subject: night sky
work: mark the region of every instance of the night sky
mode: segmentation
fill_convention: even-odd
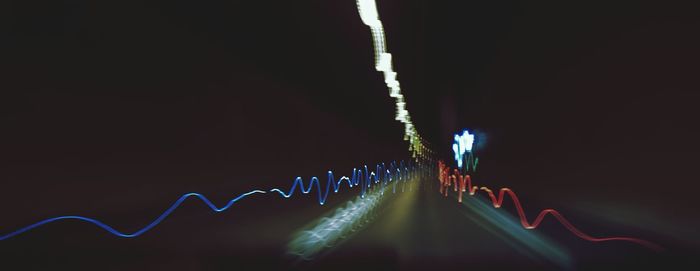
[[[296,176],[324,176],[327,169],[346,176],[355,167],[410,158],[401,125],[394,120],[395,108],[379,72],[375,70],[370,31],[360,20],[354,1],[180,1],[43,1],[25,0],[0,3],[0,178],[2,185],[0,234],[48,217],[71,213],[99,217],[119,228],[135,231],[183,193],[197,191],[219,202],[257,187],[287,187]],[[438,157],[450,161],[452,134],[466,128],[477,132],[480,164],[474,179],[491,187],[511,186],[534,210],[553,206],[582,222],[588,229],[604,228],[615,234],[629,232],[669,245],[670,249],[662,258],[676,264],[698,253],[700,238],[696,199],[700,100],[700,43],[698,9],[670,2],[610,1],[412,1],[376,0],[394,63],[414,123]],[[163,268],[190,270],[209,269],[197,263],[228,257],[231,251],[245,251],[251,265],[276,253],[285,241],[270,237],[256,244],[254,236],[283,236],[324,212],[312,199],[289,201],[268,198],[244,203],[232,213],[214,218],[198,204],[190,204],[168,223],[138,240],[120,240],[88,225],[69,222],[48,226],[1,243],[0,258],[12,258],[10,270],[60,268],[123,270]],[[584,258],[596,262],[596,245],[575,243],[586,247]],[[355,194],[350,192],[331,200],[338,205]],[[280,223],[275,228],[256,230],[260,223]],[[241,241],[222,245],[221,235]],[[119,256],[126,259],[123,266],[115,265]],[[168,259],[187,259],[186,266]],[[86,257],[88,264],[75,264]]]

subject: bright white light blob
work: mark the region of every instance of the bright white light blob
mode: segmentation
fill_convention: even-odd
[[[474,134],[469,134],[468,130],[464,130],[461,135],[459,133],[454,135],[454,142],[452,146],[458,168],[462,168],[463,164],[464,156],[467,152],[471,152],[473,147],[474,139]]]
[[[378,12],[376,6],[375,0],[358,0],[357,3],[359,12],[363,23],[369,26],[377,26],[377,25],[381,26],[381,22],[379,20]]]

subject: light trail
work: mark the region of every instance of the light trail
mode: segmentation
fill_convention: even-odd
[[[372,35],[375,57],[375,67],[377,71],[383,72],[385,83],[389,91],[389,96],[395,99],[396,107],[396,115],[395,119],[404,125],[404,140],[409,141],[409,151],[411,151],[414,158],[421,157],[431,151],[426,147],[411,120],[411,116],[406,109],[406,103],[400,87],[400,83],[397,79],[397,73],[393,70],[392,61],[392,54],[388,53],[383,25],[379,17],[375,0],[357,0],[356,2],[362,22],[370,28]]]
[[[0,241],[7,239],[44,225],[58,221],[65,220],[75,220],[87,222],[95,225],[118,237],[131,238],[139,236],[155,227],[171,214],[174,211],[187,199],[191,197],[196,197],[206,204],[209,208],[216,212],[221,212],[226,210],[238,201],[250,195],[267,192],[260,190],[254,190],[242,194],[228,202],[227,204],[220,208],[215,205],[206,197],[198,193],[188,193],[183,195],[165,211],[153,221],[146,226],[132,233],[126,233],[119,231],[108,225],[96,219],[80,216],[62,216],[46,219],[15,231],[5,235],[0,236]]]
[[[351,200],[343,206],[336,209],[333,213],[325,216],[319,219],[305,230],[299,231],[288,245],[288,252],[304,260],[311,260],[316,255],[321,252],[326,248],[332,247],[356,232],[371,221],[372,215],[375,209],[384,198],[384,191],[387,187],[375,190],[363,197],[358,196],[355,200]]]
[[[291,198],[298,186],[303,195],[312,192],[315,183],[317,188],[318,204],[324,205],[333,187],[333,193],[338,193],[342,183],[346,182],[350,188],[357,187],[361,188],[360,198],[364,196],[373,184],[384,188],[393,183],[393,191],[396,191],[396,185],[400,182],[405,182],[414,176],[416,168],[412,165],[406,165],[403,161],[398,164],[394,162],[390,163],[388,167],[383,163],[377,165],[376,171],[370,171],[366,165],[360,170],[354,169],[351,177],[342,176],[337,181],[333,175],[332,171],[328,171],[328,179],[324,191],[317,177],[312,177],[306,189],[302,178],[297,177],[289,190],[285,192],[278,188],[274,188],[267,191],[256,189],[242,194],[230,200],[222,207],[218,207],[202,194],[196,193],[187,193],[178,198],[173,204],[154,220],[147,225],[132,233],[122,232],[94,218],[72,215],[49,218],[0,236],[0,241],[13,237],[47,224],[67,220],[75,220],[93,224],[118,237],[129,238],[137,237],[152,229],[173,213],[186,199],[194,197],[199,199],[212,210],[218,213],[227,210],[237,202],[249,196],[256,194],[277,193],[285,198]]]
[[[453,190],[458,193],[458,202],[462,202],[463,193],[467,191],[470,196],[474,196],[478,190],[485,191],[488,195],[492,203],[494,208],[501,208],[506,194],[511,198],[515,206],[522,226],[526,229],[533,229],[537,228],[548,214],[552,216],[556,219],[568,230],[578,237],[585,240],[593,242],[618,241],[624,241],[636,243],[656,251],[660,251],[664,249],[656,244],[642,239],[630,237],[594,237],[583,232],[576,227],[561,214],[557,210],[551,209],[543,209],[537,216],[532,223],[528,222],[526,215],[518,197],[510,188],[501,188],[497,197],[492,190],[484,186],[483,187],[473,186],[470,175],[463,175],[456,169],[452,170],[453,174],[450,174],[450,168],[445,165],[442,161],[438,161],[440,188],[440,193],[447,196],[449,190],[449,186],[453,186]]]

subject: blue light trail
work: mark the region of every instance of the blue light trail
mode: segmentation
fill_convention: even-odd
[[[372,186],[372,184],[380,184],[382,188],[387,187],[389,183],[393,183],[393,190],[396,191],[396,184],[401,181],[406,182],[414,173],[415,168],[412,166],[406,166],[403,161],[398,164],[395,162],[390,163],[388,168],[382,163],[377,165],[376,171],[370,172],[367,166],[360,170],[354,169],[351,177],[343,176],[336,181],[333,175],[332,171],[328,171],[328,179],[324,193],[318,177],[312,177],[307,188],[304,187],[304,183],[301,177],[296,178],[288,192],[285,192],[278,188],[274,188],[266,191],[256,189],[242,194],[230,200],[227,204],[222,207],[218,207],[203,195],[196,193],[188,193],[183,195],[159,216],[146,226],[132,233],[128,233],[122,232],[96,219],[82,216],[78,216],[72,215],[49,218],[19,229],[4,235],[0,235],[0,241],[16,236],[41,226],[59,221],[68,220],[76,220],[90,223],[95,225],[118,237],[129,238],[138,237],[156,226],[175,211],[183,202],[189,198],[194,197],[199,199],[215,212],[222,212],[228,209],[238,201],[251,195],[256,194],[263,194],[275,192],[280,194],[283,198],[290,198],[298,187],[302,194],[309,194],[316,183],[318,200],[320,205],[324,205],[333,186],[333,192],[337,194],[341,185],[344,181],[348,183],[349,189],[360,185],[361,191],[360,196],[363,197]]]

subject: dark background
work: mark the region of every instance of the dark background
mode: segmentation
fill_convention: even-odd
[[[361,23],[354,1],[75,1],[13,1],[0,3],[0,162],[2,234],[52,215],[78,214],[99,218],[116,228],[131,232],[141,227],[184,192],[197,191],[220,203],[253,188],[286,187],[297,176],[323,176],[327,169],[346,176],[353,167],[409,158],[401,124],[394,121],[394,105],[379,73],[374,70],[370,30]],[[381,1],[377,5],[387,33],[387,42],[413,121],[440,158],[449,159],[452,133],[467,127],[478,132],[480,164],[476,182],[494,188],[506,186],[516,189],[531,210],[554,207],[587,223],[588,228],[604,228],[614,222],[608,233],[635,233],[671,247],[657,262],[677,265],[695,255],[699,244],[695,164],[700,149],[698,124],[699,21],[694,8],[675,3],[530,1]],[[199,204],[187,204],[170,219],[138,240],[117,239],[90,225],[70,221],[44,227],[1,243],[4,262],[17,269],[64,268],[93,269],[96,265],[109,269],[217,269],[202,263],[215,261],[244,262],[254,266],[276,254],[290,232],[324,212],[310,197],[285,201],[264,196],[244,203],[225,214],[213,216]],[[597,244],[575,243],[586,247],[581,266],[595,268],[608,264]],[[638,254],[622,254],[618,262],[634,261]],[[481,264],[501,257],[495,255],[472,260]],[[329,203],[338,205],[352,195],[340,195]]]

